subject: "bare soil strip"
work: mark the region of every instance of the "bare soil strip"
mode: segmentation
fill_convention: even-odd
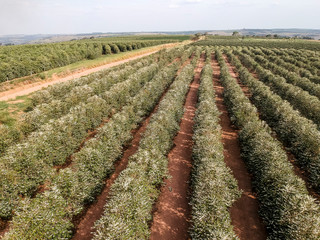
[[[320,194],[319,194],[312,188],[308,182],[308,180],[307,173],[298,166],[295,156],[290,152],[288,151],[284,148],[285,152],[286,151],[288,158],[288,159],[293,166],[294,170],[294,173],[303,180],[304,180],[306,188],[307,188],[309,195],[310,195],[314,198],[316,203],[320,204]]]
[[[103,216],[104,207],[109,195],[110,189],[112,185],[119,175],[127,166],[129,158],[138,151],[140,140],[148,125],[153,114],[157,112],[159,104],[167,92],[169,87],[164,91],[158,103],[154,109],[138,128],[132,132],[133,138],[130,144],[128,144],[129,147],[125,150],[123,155],[121,159],[115,164],[115,168],[114,172],[106,181],[105,186],[101,194],[97,197],[97,201],[88,207],[85,211],[81,216],[74,220],[74,224],[76,228],[75,234],[72,239],[75,240],[87,240],[92,239],[94,231],[93,227],[95,222]],[[177,75],[179,74],[181,70],[187,63],[191,61],[189,58],[179,69]]]
[[[180,123],[180,129],[174,140],[175,147],[170,152],[168,156],[169,161],[168,165],[169,175],[172,177],[164,181],[158,201],[155,205],[155,209],[153,217],[153,222],[151,228],[151,240],[169,240],[190,239],[188,231],[190,223],[190,218],[191,208],[189,204],[190,187],[189,184],[190,175],[192,164],[192,147],[193,143],[192,139],[193,133],[194,118],[195,114],[197,99],[197,95],[200,79],[200,75],[204,62],[204,56],[202,56],[195,71],[195,76],[193,81],[190,86],[190,89],[187,95],[185,105],[186,110]]]
[[[299,167],[297,162],[295,156],[283,146],[283,148],[287,155],[288,159],[293,166],[294,170],[294,173],[304,181],[309,194],[310,195],[315,198],[316,202],[320,205],[320,194],[319,194],[312,188],[308,182],[308,177],[306,172]],[[229,63],[227,58],[225,55],[224,58],[225,59],[230,71],[230,74],[236,78],[239,84],[246,96],[250,97],[248,98],[250,99],[251,94],[247,86],[243,85],[240,81],[237,73],[236,72],[235,67]],[[258,80],[256,81],[259,81],[259,77],[258,77],[257,73],[253,72],[248,69],[252,76]],[[277,140],[281,142],[279,138],[275,135],[273,135]]]
[[[220,124],[222,128],[222,140],[224,147],[224,157],[226,165],[231,169],[235,178],[237,179],[239,188],[243,191],[242,197],[234,203],[230,209],[230,213],[235,232],[241,240],[265,240],[267,237],[266,229],[264,224],[258,213],[259,208],[259,204],[254,192],[252,191],[251,177],[247,170],[244,162],[241,157],[240,147],[239,143],[237,130],[233,127],[229,117],[228,112],[223,99],[223,93],[224,89],[221,84],[220,79],[220,68],[218,63],[213,56],[212,60],[212,64],[214,75],[213,79],[215,92],[216,92],[216,103],[219,110],[222,113],[220,117]],[[235,77],[235,73],[229,72],[234,77]]]
[[[240,82],[239,77],[235,70],[235,67],[230,64],[226,55],[223,55],[223,57],[229,69],[229,72],[232,77],[235,78],[243,91],[246,97],[250,98],[252,95],[248,87]]]
[[[16,98],[17,96],[21,96],[30,94],[31,93],[47,87],[51,85],[82,77],[98,71],[110,68],[130,61],[150,55],[158,51],[160,49],[153,51],[152,51],[135,56],[127,59],[110,63],[100,66],[89,69],[81,70],[64,77],[54,77],[50,79],[45,82],[44,81],[28,84],[6,91],[0,93],[0,101],[5,101]],[[172,46],[170,45],[166,45],[163,47],[168,46]]]
[[[7,221],[2,221],[0,218],[0,240],[9,229],[9,222]]]

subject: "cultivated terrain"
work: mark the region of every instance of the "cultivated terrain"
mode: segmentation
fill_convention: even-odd
[[[186,41],[189,37],[141,39],[84,40],[64,43],[28,46],[24,50],[28,53],[20,64],[27,69],[37,66],[39,77],[44,71],[55,70],[58,58],[63,68],[76,61],[88,61],[138,50],[134,56],[126,55],[125,60],[107,64],[102,60],[96,68],[88,67],[55,80],[48,76],[31,80],[13,64],[20,57],[7,49],[0,49],[5,57],[12,60],[9,73],[2,78],[4,88],[0,110],[0,239],[9,239],[227,239],[253,240],[278,239],[320,239],[320,43],[314,41],[206,36],[194,41]],[[44,61],[38,60],[43,46],[51,50]],[[27,67],[30,50],[34,56]],[[54,62],[44,69],[42,64]],[[10,90],[19,93],[11,96]],[[23,94],[15,100],[10,98]]]

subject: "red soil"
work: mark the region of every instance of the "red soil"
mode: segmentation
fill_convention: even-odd
[[[192,139],[194,122],[193,119],[195,114],[197,99],[197,95],[200,79],[200,73],[204,63],[204,57],[203,55],[195,71],[194,81],[190,84],[190,89],[187,95],[185,105],[186,110],[180,124],[180,129],[174,140],[175,147],[170,152],[168,156],[169,161],[168,165],[169,175],[172,177],[164,181],[158,201],[155,206],[153,221],[151,228],[151,240],[169,240],[190,239],[188,232],[190,221],[191,208],[189,204],[189,181],[192,164],[192,147],[193,143]]]
[[[111,186],[116,179],[119,175],[126,167],[128,163],[128,159],[137,151],[141,137],[145,130],[150,120],[152,115],[157,111],[159,102],[152,112],[144,121],[139,127],[139,128],[132,131],[133,139],[131,143],[129,148],[125,151],[123,156],[115,165],[115,170],[111,177],[106,180],[105,186],[101,194],[97,197],[97,201],[93,204],[88,207],[78,218],[74,220],[74,224],[76,229],[75,234],[72,239],[92,239],[93,236],[92,231],[95,221],[101,218],[103,212],[103,208],[108,197]],[[103,120],[100,125],[94,130],[88,132],[88,136],[82,142],[79,147],[75,152],[79,152],[86,142],[93,138],[98,133],[98,129],[102,127],[109,121],[109,118]],[[9,221],[2,221],[0,218],[0,239],[9,229]],[[68,157],[65,164],[53,167],[57,170],[57,174],[61,169],[67,168],[72,166],[72,156],[74,153]],[[42,193],[47,190],[47,183],[38,187],[38,189],[35,194]],[[182,68],[188,64],[193,58],[186,60],[186,62],[178,69],[177,75],[181,72]],[[160,102],[166,93],[168,89],[168,87],[162,95],[159,101]],[[170,65],[175,62],[179,60],[177,57]]]
[[[293,166],[294,172],[294,173],[303,180],[304,180],[306,188],[307,188],[309,195],[311,195],[314,199],[315,197],[316,203],[320,204],[320,194],[319,194],[310,186],[308,182],[307,173],[298,166],[296,159],[292,153],[287,151],[284,149],[286,151],[288,159]]]
[[[187,59],[182,65],[177,72],[177,75],[181,74],[180,73],[186,65],[190,64],[190,63],[194,57],[195,53],[193,53],[190,58]]]
[[[0,218],[0,240],[9,229],[9,222],[5,221],[2,221]]]
[[[234,66],[229,63],[227,56],[223,55],[223,57],[229,69],[229,72],[232,77],[236,79],[239,85],[243,91],[246,97],[247,96],[249,99],[252,95],[249,89],[246,85],[242,84],[236,71]]]
[[[240,239],[245,240],[263,240],[267,238],[266,229],[258,213],[259,208],[259,204],[254,193],[252,192],[251,177],[240,155],[240,149],[237,130],[233,128],[229,117],[228,112],[223,100],[223,93],[224,89],[219,81],[220,69],[218,62],[213,57],[212,61],[212,65],[214,72],[213,82],[216,93],[216,103],[219,110],[222,113],[220,117],[220,122],[222,129],[222,140],[224,147],[224,151],[225,163],[232,171],[235,178],[238,182],[239,189],[243,191],[242,197],[234,203],[230,209],[230,213],[235,232]],[[232,72],[230,72],[234,78],[236,75]]]

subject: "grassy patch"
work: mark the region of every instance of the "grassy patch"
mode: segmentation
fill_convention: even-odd
[[[0,101],[0,111],[1,111],[8,108],[8,103],[5,101]]]
[[[0,101],[0,124],[4,124],[10,126],[14,125],[15,120],[11,115],[8,109],[9,108],[9,104],[8,103],[4,101]]]
[[[15,99],[16,100],[4,101],[0,101],[0,123],[3,124],[13,127],[18,119],[19,119],[22,113],[27,111],[30,109],[31,105],[31,99],[29,98],[29,94],[24,96],[20,96]]]

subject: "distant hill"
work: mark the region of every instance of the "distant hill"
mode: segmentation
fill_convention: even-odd
[[[54,35],[46,34],[27,35],[20,34],[16,34],[18,35],[8,35],[0,36],[0,42],[2,45],[11,44],[16,44],[14,45],[20,44],[24,44],[41,39],[49,38],[53,36]]]
[[[16,45],[25,44],[30,44],[49,43],[60,42],[65,41],[76,40],[94,37],[94,38],[107,37],[123,36],[140,35],[160,35],[158,34],[175,35],[179,34],[186,35],[190,35],[196,33],[200,31],[193,31],[189,32],[133,32],[103,33],[98,32],[96,33],[92,33],[70,34],[48,34],[26,35],[10,35],[0,36],[0,44],[5,45],[12,44]]]
[[[0,43],[4,45],[9,44],[16,44],[14,45],[23,44],[48,43],[75,40],[93,37],[110,37],[114,36],[135,35],[148,35],[157,34],[190,35],[198,33],[206,33],[214,35],[216,34],[221,35],[231,35],[235,31],[239,32],[240,35],[252,35],[257,36],[276,35],[284,37],[309,37],[317,40],[320,39],[320,29],[234,29],[232,30],[203,30],[187,31],[165,32],[113,32],[105,33],[99,32],[93,33],[71,34],[48,34],[26,35],[12,35],[0,36]]]
[[[223,35],[231,35],[235,31],[239,32],[239,34],[244,36],[248,35],[253,36],[277,35],[283,37],[296,37],[300,38],[307,37],[312,38],[317,40],[320,39],[320,29],[235,29],[233,30],[216,30],[208,31],[208,33],[214,35],[214,34]]]

